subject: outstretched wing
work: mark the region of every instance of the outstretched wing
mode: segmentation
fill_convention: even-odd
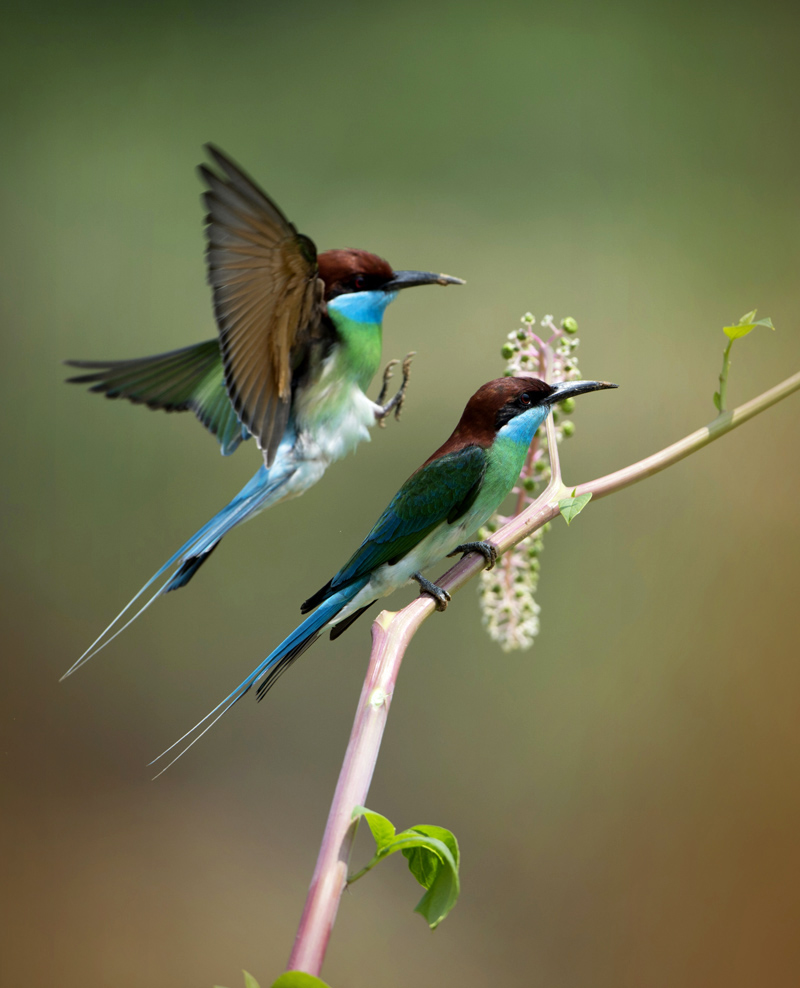
[[[429,463],[409,478],[390,503],[358,550],[330,582],[302,605],[303,613],[311,610],[337,590],[354,582],[385,563],[395,564],[443,522],[454,523],[473,505],[486,469],[487,457],[484,448],[471,445],[445,455]]]
[[[270,466],[287,423],[290,409],[292,371],[302,357],[303,345],[328,331],[322,325],[323,285],[318,276],[316,247],[310,239],[298,233],[274,202],[243,172],[218,149],[207,144],[209,152],[223,173],[221,177],[202,165],[199,171],[209,190],[203,195],[208,211],[206,222],[208,278],[212,287],[228,396],[241,420],[256,439]]]
[[[67,365],[91,371],[68,379],[69,383],[88,384],[93,392],[103,393],[110,398],[125,398],[134,403],[144,404],[153,409],[161,409],[169,412],[191,410],[219,441],[224,455],[230,455],[249,434],[240,423],[227,394],[218,339],[212,340],[156,356],[120,361],[66,361]]]

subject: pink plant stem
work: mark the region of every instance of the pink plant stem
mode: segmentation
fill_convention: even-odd
[[[314,874],[287,969],[319,975],[347,876],[349,857],[357,826],[351,817],[354,807],[365,804],[377,758],[400,665],[407,643],[401,629],[406,620],[405,611],[398,614],[384,610],[372,624],[373,647],[350,738],[334,796]],[[393,636],[387,635],[391,623]]]
[[[400,612],[381,611],[372,626],[373,647],[351,735],[335,792],[318,859],[287,969],[319,975],[346,880],[349,856],[357,826],[351,818],[354,807],[365,804],[387,718],[393,690],[405,650],[422,622],[435,611],[433,598],[421,595]],[[723,413],[709,424],[663,450],[614,473],[577,486],[576,494],[590,493],[600,498],[653,475],[708,444],[800,388],[800,371],[773,388],[732,411]],[[571,491],[561,481],[552,415],[547,424],[553,471],[549,486],[530,507],[496,532],[492,540],[502,554],[559,514],[558,502]],[[455,564],[436,584],[453,594],[484,568],[484,558],[472,553]]]

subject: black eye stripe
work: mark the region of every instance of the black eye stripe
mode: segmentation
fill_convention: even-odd
[[[527,385],[526,389],[508,397],[505,404],[495,414],[495,427],[499,430],[513,418],[535,408],[539,408],[547,401],[547,397],[552,393],[553,389],[544,382],[533,378]]]

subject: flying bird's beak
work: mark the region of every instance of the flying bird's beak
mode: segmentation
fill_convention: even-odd
[[[444,285],[455,284],[465,284],[464,280],[444,274],[418,271],[394,271],[392,280],[382,286],[382,290],[388,292],[421,285],[434,284]]]
[[[593,391],[616,388],[619,386],[610,382],[592,381],[573,381],[569,382],[561,382],[553,385],[554,391],[545,401],[546,404],[555,404],[567,398],[572,397]]]

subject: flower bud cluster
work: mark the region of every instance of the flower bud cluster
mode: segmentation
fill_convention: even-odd
[[[483,623],[492,639],[498,642],[504,651],[530,648],[539,630],[539,606],[534,597],[538,584],[543,538],[548,524],[505,554],[494,569],[481,574],[479,590]],[[552,383],[579,379],[576,349],[579,345],[577,322],[569,316],[557,327],[552,315],[547,315],[538,323],[533,315],[526,313],[521,320],[521,328],[509,333],[500,353],[507,362],[505,376],[535,376]],[[550,463],[545,426],[541,426],[534,439],[514,493],[516,500],[514,510],[510,516],[495,515],[480,533],[480,538],[491,538],[491,533],[528,507],[544,489],[550,479]],[[555,407],[553,414],[557,443],[574,434],[575,426],[569,417],[575,408],[574,399],[568,398]]]
[[[573,317],[567,317],[557,326],[552,315],[546,315],[540,322],[541,335],[536,332],[537,326],[535,317],[527,312],[521,319],[521,328],[508,334],[507,341],[501,348],[501,354],[507,362],[505,376],[532,376],[541,378],[551,383],[575,380],[580,378],[576,351],[581,340],[575,335],[579,326]],[[555,407],[554,416],[558,441],[574,433],[574,424],[565,418],[573,412],[575,405],[574,399],[569,398]],[[540,440],[539,447],[544,441],[545,430],[543,426],[537,435]],[[535,476],[537,481],[547,479],[541,476]]]
[[[489,635],[506,652],[531,647],[538,632],[540,607],[535,599],[540,566],[540,556],[543,549],[543,532],[548,526],[543,527],[506,554],[495,568],[481,573],[479,592],[481,600],[482,622]],[[481,531],[480,538],[491,538],[491,533],[509,519],[496,516]]]

